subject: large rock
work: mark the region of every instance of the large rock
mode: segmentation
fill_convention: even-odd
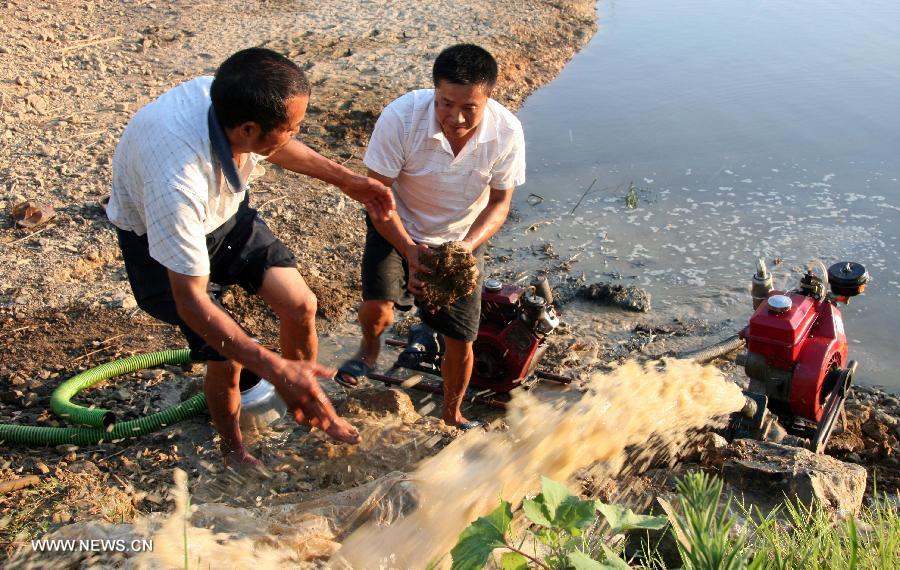
[[[732,442],[733,457],[723,465],[723,476],[729,484],[750,495],[769,498],[774,501],[797,497],[807,503],[817,500],[824,506],[835,511],[838,516],[843,517],[855,515],[861,506],[865,489],[867,473],[863,467],[843,462],[826,455],[815,454],[806,449],[755,440],[743,439]]]
[[[411,400],[409,395],[400,389],[371,387],[358,389],[351,392],[354,401],[350,406],[351,411],[356,413],[365,412],[379,416],[390,415],[396,416],[404,423],[413,423],[421,417]]]
[[[599,282],[585,286],[578,291],[578,296],[598,303],[615,306],[627,310],[637,312],[649,312],[651,308],[651,294],[645,290],[637,287]]]

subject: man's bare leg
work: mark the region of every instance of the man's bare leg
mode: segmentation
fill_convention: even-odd
[[[315,361],[317,357],[318,345],[315,323],[317,304],[316,298],[296,268],[272,267],[266,271],[258,293],[277,315],[280,323],[280,333],[279,338],[282,354],[286,359]],[[297,422],[303,424],[311,424],[319,426],[332,438],[351,443],[358,441],[358,430],[337,415],[324,393],[319,393],[315,399],[324,399],[318,407],[323,418],[306,417],[299,409],[299,400],[293,401],[291,397],[281,394]]]
[[[444,399],[442,414],[442,421],[451,426],[458,426],[468,421],[461,413],[461,405],[472,374],[474,360],[473,351],[473,343],[449,338],[445,336],[445,352],[441,363],[443,381]]]
[[[360,347],[353,358],[361,360],[371,367],[375,366],[380,352],[381,344],[380,337],[387,328],[394,322],[394,302],[389,300],[368,300],[363,302],[359,310],[358,317],[361,326],[362,336]]]
[[[210,414],[220,437],[220,449],[227,465],[237,466],[247,464],[261,467],[261,462],[251,455],[244,446],[239,424],[240,404],[240,390],[239,385],[241,365],[233,361],[208,361],[204,384],[204,389]]]
[[[318,353],[318,341],[315,322],[317,307],[317,299],[296,268],[272,267],[266,271],[258,294],[269,305],[279,318],[280,331],[279,338],[283,358],[316,361]]]

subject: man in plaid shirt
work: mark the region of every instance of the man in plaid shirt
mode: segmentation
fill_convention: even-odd
[[[309,102],[310,86],[303,72],[291,61],[268,49],[252,48],[234,54],[219,67],[214,78],[200,77],[177,86],[135,113],[116,148],[108,216],[116,227],[129,280],[139,306],[154,317],[181,327],[195,359],[207,362],[204,390],[227,464],[263,467],[243,446],[239,425],[240,401],[239,379],[243,367],[271,381],[298,422],[320,428],[337,440],[356,443],[358,430],[338,416],[315,378],[332,378],[334,371],[316,363],[318,345],[315,328],[316,298],[298,272],[295,259],[248,203],[247,180],[257,162],[262,159],[333,184],[348,196],[364,204],[370,216],[380,220],[391,217],[395,208],[391,190],[373,178],[361,176],[322,156],[295,139]],[[239,285],[262,298],[279,317],[281,356],[260,346],[231,317],[208,291],[210,284]]]

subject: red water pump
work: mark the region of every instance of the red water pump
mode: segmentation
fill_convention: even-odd
[[[869,279],[866,269],[856,262],[840,262],[833,265],[820,277],[811,269],[801,278],[799,288],[789,291],[772,290],[772,280],[761,260],[753,282],[754,312],[747,327],[739,334],[746,343],[747,351],[740,359],[750,380],[749,396],[755,396],[759,404],[756,416],[761,423],[765,408],[777,417],[777,421],[790,435],[800,439],[813,451],[820,452],[824,449],[849,390],[857,363],[848,359],[848,347],[841,314],[837,307],[838,303],[848,303],[850,298],[862,293]]]
[[[503,284],[494,278],[485,281],[482,297],[481,320],[478,335],[473,345],[475,362],[471,382],[473,386],[499,392],[508,392],[520,384],[522,380],[532,373],[546,349],[545,339],[559,324],[559,317],[552,303],[552,295],[546,281],[542,281],[534,290],[529,292],[515,285]]]
[[[506,393],[518,386],[532,373],[539,377],[566,383],[572,380],[554,374],[534,370],[546,349],[546,337],[559,326],[559,316],[554,306],[551,290],[544,278],[527,289],[513,284],[505,284],[495,279],[486,279],[482,293],[480,326],[477,337],[473,344],[474,364],[470,386],[496,393]],[[390,343],[405,348],[387,375],[369,374],[373,379],[394,383],[393,373],[403,368],[439,375],[444,346],[443,337],[423,323],[411,327],[406,343],[394,342]]]

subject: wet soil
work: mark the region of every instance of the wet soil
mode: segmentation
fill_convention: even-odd
[[[184,345],[175,328],[154,321],[134,305],[113,232],[104,215],[103,198],[108,194],[111,158],[121,130],[136,110],[177,83],[212,71],[232,51],[258,44],[283,52],[306,68],[314,87],[311,103],[300,137],[307,145],[359,172],[368,135],[383,106],[410,89],[430,86],[430,64],[442,47],[461,41],[479,42],[493,52],[502,66],[497,99],[514,110],[530,92],[551,79],[595,31],[594,2],[547,3],[535,0],[494,2],[394,2],[376,6],[363,2],[138,3],[80,0],[63,4],[11,1],[0,4],[3,27],[0,45],[0,407],[0,422],[42,426],[64,425],[49,412],[49,396],[59,383],[80,371],[118,357]],[[274,474],[274,483],[257,483],[222,468],[209,418],[200,416],[140,439],[88,447],[31,448],[4,445],[0,451],[0,481],[38,474],[39,485],[0,496],[0,555],[16,550],[24,540],[78,520],[129,521],[137,514],[171,510],[172,471],[177,467],[187,471],[191,491],[198,501],[226,500],[234,504],[260,505],[349,488],[392,470],[404,470],[449,442],[455,434],[434,418],[441,410],[432,397],[418,396],[405,424],[395,414],[372,408],[377,398],[351,398],[330,381],[325,387],[340,411],[362,429],[363,443],[357,448],[336,444],[303,427],[282,423],[252,447]],[[320,332],[326,333],[346,324],[359,300],[359,265],[365,228],[361,208],[328,185],[269,166],[251,190],[251,202],[298,258],[300,271],[318,298]],[[116,378],[83,392],[78,403],[113,408],[125,419],[157,411],[200,389],[201,368],[164,367]],[[235,288],[224,295],[225,306],[265,345],[275,346],[278,327],[273,314],[258,300]],[[26,199],[51,204],[58,214],[52,221],[29,232],[14,225],[12,208]]]

